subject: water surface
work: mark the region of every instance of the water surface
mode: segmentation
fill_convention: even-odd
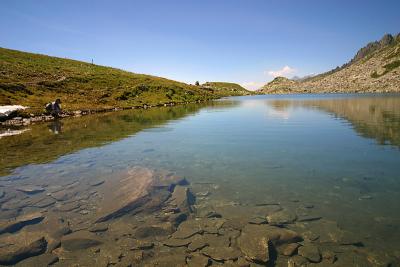
[[[28,182],[41,185],[46,181],[51,184],[67,184],[75,181],[107,176],[129,166],[143,166],[153,169],[166,169],[186,178],[193,186],[193,190],[206,190],[211,194],[196,204],[200,206],[222,207],[223,203],[242,206],[255,206],[265,203],[278,203],[295,211],[306,204],[313,207],[313,212],[325,220],[337,222],[341,229],[351,232],[368,250],[399,258],[400,251],[400,95],[294,95],[290,96],[258,96],[229,98],[209,104],[137,111],[133,110],[71,119],[31,126],[30,130],[19,135],[0,139],[0,169],[2,185],[5,190]],[[10,212],[4,212],[0,217],[7,220]],[[17,213],[24,213],[27,208],[21,206]]]

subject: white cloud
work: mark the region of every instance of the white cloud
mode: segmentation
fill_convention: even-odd
[[[266,82],[256,82],[253,81],[249,82],[245,82],[240,85],[242,86],[248,90],[254,91],[261,88],[262,86],[266,84]]]
[[[297,70],[286,65],[281,69],[277,70],[273,70],[265,71],[265,75],[266,74],[275,78],[276,77],[282,76],[287,77],[297,72]]]

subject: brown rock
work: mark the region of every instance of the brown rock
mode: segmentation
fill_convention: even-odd
[[[91,232],[104,232],[108,230],[108,224],[104,223],[99,223],[89,228],[90,233]]]
[[[58,201],[65,201],[72,198],[73,197],[78,193],[68,190],[62,190],[50,194],[51,197]]]
[[[67,203],[62,205],[59,207],[57,207],[57,211],[66,212],[72,211],[78,209],[81,205],[78,201],[74,201],[74,202]]]
[[[78,231],[71,234],[62,237],[61,241],[61,245],[65,250],[70,251],[77,251],[82,250],[102,244],[102,242],[96,235],[86,231]]]
[[[296,255],[292,257],[288,260],[288,267],[306,267],[308,265],[309,261],[305,258],[298,255]]]
[[[209,244],[207,241],[207,240],[206,236],[202,235],[196,235],[191,238],[190,237],[191,242],[188,246],[188,248],[190,251],[194,251],[199,250],[209,245]]]
[[[0,264],[8,265],[15,264],[27,258],[39,255],[45,252],[47,246],[47,242],[44,237],[43,237],[25,246],[19,247],[18,249],[11,251],[5,250],[1,250],[0,255]]]
[[[312,262],[316,263],[321,261],[321,255],[319,250],[317,246],[311,244],[307,244],[303,246],[301,246],[298,250],[298,254],[303,257],[308,259],[311,263]]]
[[[50,206],[56,203],[57,202],[53,199],[49,197],[48,197],[41,199],[41,200],[30,205],[31,206],[41,208],[45,208]]]
[[[289,243],[291,244],[283,245],[280,249],[281,254],[287,256],[291,256],[296,253],[298,248],[300,245],[296,243]]]
[[[29,267],[48,266],[52,265],[55,263],[59,261],[59,260],[58,256],[55,255],[50,253],[46,253],[41,255],[33,257],[32,257],[22,261],[15,265],[17,267]]]
[[[188,220],[183,222],[178,226],[178,227],[177,231],[173,233],[172,237],[175,238],[179,239],[183,239],[188,238],[194,235],[199,233],[203,233],[203,231],[201,228],[199,223],[195,220]]]
[[[108,179],[104,184],[99,191],[103,196],[101,201],[98,206],[98,217],[96,222],[103,222],[113,218],[121,216],[145,204],[147,200],[145,197],[149,194],[149,190],[154,179],[152,171],[146,168],[136,167],[122,173],[112,179]]]
[[[210,265],[210,263],[211,263],[209,258],[201,254],[197,253],[189,256],[187,263],[189,267],[205,267]]]
[[[212,259],[217,261],[234,260],[238,259],[241,255],[240,251],[234,248],[230,247],[207,247],[203,249],[202,248],[201,252]]]
[[[42,187],[38,186],[31,186],[27,185],[29,186],[24,186],[16,188],[17,191],[20,191],[27,194],[34,194],[39,193],[44,191],[46,190]]]
[[[188,213],[192,212],[192,206],[195,202],[195,197],[189,188],[183,186],[177,185],[175,187],[171,197],[170,203],[180,209],[180,211]]]
[[[0,234],[5,233],[12,233],[17,231],[27,225],[34,224],[41,222],[44,218],[44,216],[39,212],[34,212],[36,213],[25,214],[27,215],[22,215],[13,220],[9,220],[3,221],[0,222]]]
[[[238,245],[240,249],[248,260],[259,262],[266,263],[270,260],[270,241],[264,230],[265,229],[249,227],[245,227],[242,232],[238,240]]]
[[[297,218],[296,214],[293,213],[287,210],[283,210],[271,214],[267,216],[267,220],[270,225],[282,226],[282,225],[294,223],[295,222]]]
[[[156,226],[143,226],[138,228],[137,228],[134,235],[136,238],[141,239],[158,236],[166,236],[170,234],[171,233],[169,229],[166,229],[162,227]]]
[[[183,247],[188,245],[192,242],[191,241],[190,239],[183,239],[169,238],[163,242],[164,245],[170,247]]]
[[[96,187],[94,186],[97,186],[102,185],[105,181],[104,179],[100,179],[98,180],[91,181],[90,184],[89,182],[90,186]]]
[[[253,217],[255,218],[251,218],[248,222],[251,224],[258,224],[256,225],[263,224],[267,224],[267,220],[265,218],[259,217]]]

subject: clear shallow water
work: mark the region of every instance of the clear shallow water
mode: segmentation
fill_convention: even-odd
[[[62,184],[75,181],[107,176],[128,166],[144,166],[154,169],[167,169],[187,178],[196,190],[205,190],[206,185],[212,184],[210,196],[204,200],[202,205],[218,205],[217,203],[237,203],[241,205],[253,205],[274,202],[296,209],[296,205],[307,203],[314,205],[313,212],[326,219],[337,222],[341,228],[354,234],[367,247],[375,251],[386,252],[395,257],[400,254],[400,95],[296,95],[290,96],[259,96],[231,98],[204,105],[142,111],[129,111],[63,120],[60,125],[53,124],[32,126],[30,130],[20,135],[0,139],[2,185],[5,190],[14,186],[19,186],[27,181],[41,185],[46,181]],[[6,220],[10,213],[3,213],[2,218]]]

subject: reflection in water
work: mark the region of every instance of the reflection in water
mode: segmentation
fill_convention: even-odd
[[[221,102],[217,101],[212,103],[171,107],[155,108],[147,110],[131,110],[86,116],[53,121],[47,125],[43,124],[32,125],[30,131],[24,132],[18,135],[0,139],[0,174],[4,174],[16,167],[32,163],[44,163],[55,159],[60,156],[85,148],[98,146],[130,136],[144,129],[154,127],[162,124],[170,120],[176,120],[195,113],[204,107],[213,108],[217,107],[222,108],[231,106],[237,104],[233,101]]]
[[[57,119],[53,121],[48,124],[48,127],[49,129],[52,133],[57,134],[61,133],[62,129],[62,122],[58,119]]]
[[[0,253],[19,246],[23,239],[25,243],[44,237],[52,254],[59,256],[59,266],[70,266],[76,263],[86,266],[97,266],[101,263],[140,266],[177,265],[200,259],[217,264],[224,262],[244,264],[255,256],[257,263],[268,261],[270,266],[288,266],[288,261],[308,259],[283,255],[312,252],[312,261],[335,266],[398,266],[400,258],[400,167],[400,151],[387,144],[399,145],[399,96],[262,96],[233,98],[202,105],[146,110],[127,111],[62,120],[62,124],[34,125],[29,132],[0,140],[1,170],[9,175],[0,177],[0,225],[8,225],[0,229]],[[380,140],[379,144],[368,141],[365,137]],[[272,239],[267,244],[263,238],[267,235]],[[253,251],[258,248],[262,253],[254,255]],[[298,242],[304,247],[297,250]],[[284,252],[289,247],[294,251]]]
[[[269,100],[264,103],[272,107],[276,114],[284,114],[284,117],[290,116],[288,110],[299,106],[306,107],[316,108],[330,113],[337,117],[342,118],[350,122],[358,133],[363,137],[376,139],[379,144],[390,144],[400,147],[400,97],[384,97],[363,96],[359,97],[330,97],[313,99]]]

